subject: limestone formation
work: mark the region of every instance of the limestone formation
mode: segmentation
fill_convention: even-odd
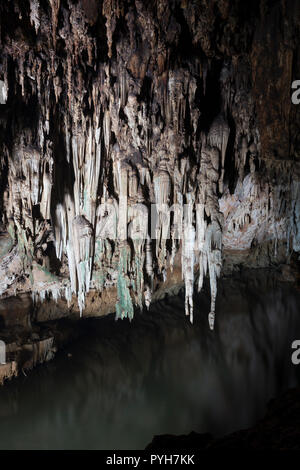
[[[81,0],[18,0],[0,3],[0,198],[1,216],[0,259],[0,294],[5,297],[31,291],[36,302],[48,297],[65,297],[70,303],[74,294],[83,315],[86,295],[91,289],[101,292],[116,287],[116,317],[132,319],[135,307],[149,306],[155,290],[172,279],[174,266],[181,266],[186,295],[186,313],[191,321],[200,311],[200,305],[193,305],[194,283],[201,289],[208,275],[211,297],[209,327],[214,328],[218,279],[223,269],[235,269],[242,264],[254,267],[288,263],[292,252],[300,252],[300,231],[299,112],[288,97],[291,81],[300,70],[297,63],[300,15],[292,0],[285,0],[273,6],[265,0],[250,5],[237,1],[211,1],[155,0],[147,3],[139,0],[106,0],[97,2]],[[271,34],[265,20],[268,14],[274,16],[277,30],[277,48],[271,57],[268,50]],[[274,86],[272,72],[278,66],[281,72]],[[274,103],[280,91],[287,98],[284,103]]]

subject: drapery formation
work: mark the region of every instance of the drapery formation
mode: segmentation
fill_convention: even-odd
[[[297,132],[282,140],[282,148],[275,137],[283,121],[282,133],[289,130],[290,116],[295,130],[300,114],[287,102],[278,107],[273,103],[273,122],[268,126],[266,111],[260,105],[265,89],[259,62],[268,49],[269,32],[264,17],[275,14],[264,0],[247,7],[240,2],[195,2],[158,0],[149,2],[118,0],[31,0],[1,3],[0,107],[1,210],[2,216],[1,294],[8,295],[24,290],[31,290],[35,298],[66,296],[69,302],[75,293],[81,312],[85,306],[85,298],[90,289],[102,290],[113,285],[117,286],[116,316],[133,318],[134,306],[149,305],[157,284],[171,278],[174,265],[181,264],[186,293],[186,313],[193,322],[193,295],[196,272],[198,289],[202,288],[205,276],[209,277],[211,297],[210,328],[214,326],[217,280],[222,268],[222,246],[233,263],[237,251],[249,252],[251,266],[260,255],[265,264],[286,261],[293,250],[299,252],[299,156]],[[295,72],[296,42],[283,31],[274,60],[284,57],[281,76],[291,79]],[[299,17],[288,17],[291,29],[299,28]],[[290,82],[280,78],[277,90],[290,87]],[[265,69],[271,71],[273,64],[266,59]],[[265,98],[270,105],[271,99],[266,91]]]

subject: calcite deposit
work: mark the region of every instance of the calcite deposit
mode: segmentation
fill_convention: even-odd
[[[132,318],[136,307],[149,306],[156,290],[172,280],[174,269],[180,267],[186,294],[185,310],[191,321],[200,309],[193,302],[194,288],[201,290],[205,277],[209,277],[211,302],[208,325],[214,329],[217,283],[223,269],[235,269],[242,264],[253,267],[288,264],[292,254],[300,252],[300,129],[299,108],[291,102],[291,83],[300,77],[299,52],[300,10],[296,0],[242,2],[238,1],[134,0],[15,0],[0,3],[0,198],[1,220],[0,249],[0,293],[4,298],[29,291],[35,303],[48,299],[65,298],[69,305],[77,298],[79,310],[84,314],[88,292],[98,292],[102,295],[107,289],[116,289],[115,308],[117,318]]]

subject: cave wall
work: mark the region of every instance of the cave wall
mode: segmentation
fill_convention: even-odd
[[[0,198],[1,220],[0,247],[0,294],[4,297],[28,293],[38,305],[44,300],[64,298],[72,308],[76,297],[80,313],[85,311],[86,299],[99,299],[88,301],[89,311],[116,311],[117,318],[132,317],[136,306],[148,305],[162,289],[184,282],[186,293],[186,313],[193,321],[193,297],[195,278],[201,291],[205,275],[209,277],[211,297],[209,321],[213,329],[218,276],[243,266],[256,267],[285,264],[300,250],[300,192],[299,107],[291,103],[291,83],[300,77],[299,52],[300,9],[296,0],[242,2],[238,1],[136,0],[17,0],[0,3]],[[169,217],[165,208],[176,207]]]

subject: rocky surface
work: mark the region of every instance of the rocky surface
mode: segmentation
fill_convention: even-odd
[[[79,338],[79,337],[85,333],[85,329],[83,325],[80,326],[76,320],[69,319],[65,320],[47,322],[45,320],[41,323],[31,324],[26,327],[19,325],[14,325],[9,328],[0,328],[0,335],[1,339],[5,344],[5,363],[0,363],[0,386],[9,380],[22,374],[26,376],[34,367],[52,360],[57,352]]]
[[[156,293],[184,281],[186,293],[185,313],[193,320],[193,296],[196,271],[200,290],[206,273],[210,280],[209,324],[214,327],[217,280],[222,271],[230,272],[241,267],[287,266],[300,250],[300,199],[299,108],[290,102],[291,83],[299,77],[299,39],[300,11],[296,0],[242,2],[236,1],[134,0],[17,0],[0,3],[0,194],[1,222],[0,247],[0,293],[5,298],[28,293],[37,304],[46,299],[52,303],[64,297],[69,305],[40,309],[40,318],[58,316],[60,311],[105,313],[116,311],[117,318],[132,317],[136,306],[149,305]],[[150,230],[151,204],[155,204],[156,225]],[[177,208],[170,218],[165,207]],[[18,299],[12,314],[18,316]],[[7,325],[12,320],[1,314]]]
[[[199,434],[193,431],[189,435],[179,436],[165,435],[155,436],[151,444],[147,446],[146,450],[151,451],[176,449],[178,451],[185,449],[203,450],[212,451],[216,449],[221,450],[300,450],[300,388],[290,390],[278,398],[273,400],[269,403],[267,412],[264,418],[251,428],[235,432],[222,438],[214,439],[212,435],[208,434]]]

